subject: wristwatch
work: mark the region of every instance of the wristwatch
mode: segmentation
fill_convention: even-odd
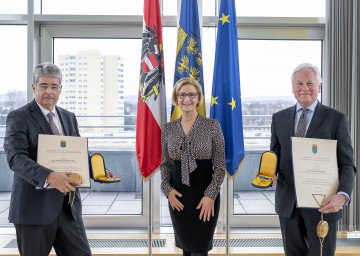
[[[344,205],[347,205],[350,201],[350,200],[346,195],[342,194],[341,194],[345,199]]]

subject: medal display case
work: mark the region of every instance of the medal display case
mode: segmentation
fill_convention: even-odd
[[[277,163],[277,157],[275,153],[271,151],[265,151],[261,156],[258,174],[253,180],[251,184],[255,187],[263,189],[271,187],[273,182],[272,178],[274,175],[276,171]]]
[[[119,182],[122,180],[120,178],[114,177],[106,177],[106,170],[105,163],[104,159],[102,155],[98,153],[94,153],[96,154],[91,155],[90,161],[91,167],[91,173],[92,177],[95,182],[104,183],[114,183]]]

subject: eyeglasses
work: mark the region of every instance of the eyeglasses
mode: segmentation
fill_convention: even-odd
[[[52,91],[57,91],[61,89],[61,85],[51,85],[49,86],[45,84],[39,84],[38,87],[40,91],[46,91],[49,87],[51,90]]]
[[[187,95],[190,99],[194,99],[197,95],[198,94],[193,92],[187,93],[179,92],[181,93],[177,93],[178,98],[183,99],[187,98],[186,97]]]

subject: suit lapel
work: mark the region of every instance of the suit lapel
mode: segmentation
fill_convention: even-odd
[[[288,109],[285,113],[284,119],[283,117],[284,123],[282,124],[284,135],[285,133],[286,137],[293,137],[295,132],[294,131],[295,114],[296,110],[296,104],[295,106]]]
[[[53,134],[49,125],[44,115],[37,104],[35,100],[33,100],[29,105],[29,110],[33,119],[38,123],[41,129],[44,133],[45,134]]]
[[[295,104],[289,113],[290,115],[288,120],[292,120],[289,123],[290,126],[289,129],[291,132],[291,136],[295,136],[295,118],[296,110],[296,106]]]
[[[320,102],[316,106],[314,114],[311,120],[311,122],[308,129],[305,137],[312,137],[315,132],[326,116],[327,114]]]

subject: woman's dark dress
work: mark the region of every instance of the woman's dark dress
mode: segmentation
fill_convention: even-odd
[[[185,206],[183,211],[172,210],[171,206],[169,204],[169,210],[173,225],[175,236],[175,242],[176,246],[190,252],[204,252],[212,249],[212,245],[213,235],[216,227],[220,205],[220,199],[219,195],[216,197],[214,209],[215,216],[211,217],[210,221],[203,222],[205,221],[199,219],[200,209],[195,209],[204,195],[204,192],[211,181],[213,172],[212,169],[211,160],[197,160],[197,169],[190,174],[190,181],[191,187],[185,185],[181,183],[181,161],[174,161],[174,168],[171,174],[171,184],[177,191],[181,191],[182,197],[178,198]]]
[[[219,123],[214,120],[204,118],[199,115],[187,137],[183,132],[180,119],[165,125],[163,129],[162,143],[163,151],[163,162],[161,166],[162,182],[162,190],[166,196],[174,188],[183,195],[177,199],[184,204],[184,209],[180,212],[168,205],[173,225],[175,237],[175,242],[176,246],[190,252],[206,252],[212,249],[213,235],[216,227],[220,205],[220,199],[219,192],[225,173],[225,158],[223,137]],[[204,195],[208,196],[214,200],[214,210],[215,216],[210,218],[210,221],[204,221],[199,219],[200,209],[195,209]]]

